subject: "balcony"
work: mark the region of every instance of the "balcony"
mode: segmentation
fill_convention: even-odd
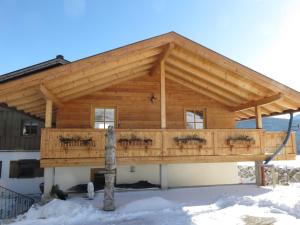
[[[176,129],[116,129],[117,155],[117,164],[122,165],[168,163],[198,163],[252,161],[264,160],[276,150],[286,136],[286,132],[267,132],[262,129],[210,129],[198,130]],[[105,135],[105,130],[89,129],[66,129],[46,128],[42,130],[41,145],[41,167],[48,167],[71,166],[96,166],[100,167],[104,165]],[[295,134],[292,132],[291,137],[282,152],[276,158],[276,160],[293,160],[296,156],[296,151]]]

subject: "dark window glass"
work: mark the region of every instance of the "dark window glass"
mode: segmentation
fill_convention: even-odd
[[[193,110],[187,110],[186,113],[186,128],[191,129],[204,129],[204,116],[203,111]]]
[[[34,121],[28,120],[24,121],[23,120],[23,125],[22,132],[23,136],[32,136],[37,135],[38,131],[38,123]]]
[[[107,129],[109,125],[110,126],[114,126],[115,124],[115,109],[111,108],[96,108],[95,111],[95,115],[94,128],[103,129]]]
[[[0,177],[1,179],[2,171],[2,161],[0,161]]]
[[[40,168],[40,164],[39,160],[31,159],[27,160],[11,161],[10,162],[10,168],[9,177],[12,178],[26,178],[43,177],[44,173],[44,172],[43,168]]]

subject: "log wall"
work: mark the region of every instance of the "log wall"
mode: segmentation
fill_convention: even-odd
[[[117,110],[117,128],[154,129],[160,128],[160,83],[159,76],[147,76],[115,85],[104,90],[66,103],[58,109],[57,118],[57,128],[92,128],[91,113],[93,106],[98,107],[115,107]],[[222,105],[177,83],[167,79],[166,82],[166,103],[167,129],[185,129],[185,118],[184,111],[187,109],[199,109],[205,111],[207,128],[235,128],[235,114],[229,111]],[[149,100],[152,94],[156,98],[153,103]]]

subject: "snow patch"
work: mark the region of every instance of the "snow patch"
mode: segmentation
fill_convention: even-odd
[[[144,211],[157,211],[166,209],[175,208],[177,205],[172,202],[165,199],[161,197],[154,197],[150,198],[144,199],[134,201],[126,205],[120,209],[120,212],[125,213],[130,213],[137,212],[137,208],[139,212]]]

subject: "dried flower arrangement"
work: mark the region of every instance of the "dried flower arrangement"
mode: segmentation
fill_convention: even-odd
[[[245,146],[249,147],[255,144],[255,142],[254,138],[246,135],[238,135],[240,136],[233,137],[229,137],[227,140],[227,144],[231,146],[232,148],[235,145],[247,145]]]
[[[190,135],[178,137],[174,137],[174,140],[178,146],[182,149],[184,145],[190,144],[191,145],[198,145],[200,149],[204,145],[206,145],[207,141],[206,139],[199,136],[195,134],[192,135]]]
[[[59,140],[62,146],[65,148],[72,146],[89,146],[87,147],[95,146],[95,143],[91,137],[87,137],[83,138],[79,136],[66,137],[60,136],[59,135]]]
[[[135,136],[137,135],[132,134],[129,138],[123,137],[119,138],[118,143],[119,144],[124,148],[126,149],[130,146],[144,146],[146,149],[153,144],[153,140],[149,138],[142,138]]]

